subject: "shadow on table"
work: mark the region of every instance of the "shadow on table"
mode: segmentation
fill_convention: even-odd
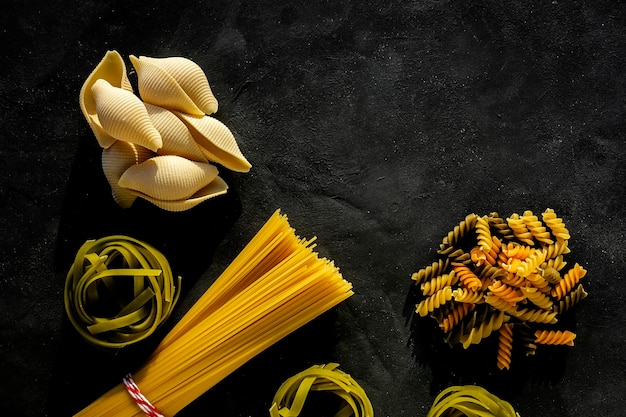
[[[432,375],[430,390],[432,396],[452,385],[477,384],[497,395],[503,395],[516,390],[528,383],[543,385],[554,385],[562,380],[565,370],[568,352],[572,348],[567,346],[556,346],[538,345],[534,354],[529,354],[525,344],[532,337],[534,326],[519,325],[514,327],[512,355],[510,369],[499,370],[497,366],[498,333],[494,332],[479,343],[464,349],[460,343],[453,346],[446,342],[444,333],[433,317],[420,317],[415,311],[415,306],[422,298],[415,286],[411,285],[405,303],[404,314],[410,329],[410,343],[413,349],[413,355],[418,364],[430,368]],[[559,326],[571,330],[575,320],[572,312],[561,316]]]
[[[101,169],[101,150],[93,137],[87,134],[81,140],[66,191],[55,253],[55,269],[62,277],[69,269],[80,246],[87,240],[120,234],[132,237],[150,244],[163,253],[169,262],[174,276],[182,276],[181,297],[185,294],[211,265],[215,251],[241,214],[241,203],[235,190],[231,188],[226,194],[207,201],[189,210],[182,212],[168,212],[138,198],[130,209],[122,209],[114,202],[107,182]],[[167,324],[148,340],[115,352],[105,351],[90,345],[79,337],[77,333],[65,318],[60,351],[56,360],[50,387],[48,415],[71,415],[92,401],[95,392],[103,393],[119,382],[122,376],[146,358],[169,329]],[[230,172],[221,168],[220,174],[230,185]]]

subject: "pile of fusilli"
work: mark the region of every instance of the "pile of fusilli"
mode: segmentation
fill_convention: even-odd
[[[576,335],[568,330],[554,329],[559,317],[587,295],[580,281],[588,272],[577,263],[567,270],[564,255],[569,253],[568,243],[570,235],[561,218],[551,209],[545,209],[540,219],[530,211],[504,218],[495,213],[484,216],[470,214],[442,239],[438,253],[438,260],[414,273],[412,278],[421,291],[422,300],[416,305],[417,315],[434,317],[446,335],[445,339],[451,345],[461,344],[465,349],[497,332],[498,337],[497,365],[500,370],[510,368],[514,331],[518,335],[527,354],[534,354],[538,344],[572,345]]]

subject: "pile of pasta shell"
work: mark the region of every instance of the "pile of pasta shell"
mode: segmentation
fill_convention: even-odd
[[[516,344],[524,349],[526,355],[533,355],[539,344],[574,346],[575,333],[560,326],[559,319],[588,294],[580,281],[588,272],[577,263],[569,267],[564,257],[570,252],[568,245],[570,234],[563,221],[553,210],[548,208],[541,215],[541,219],[529,210],[502,219],[496,212],[481,216],[474,213],[469,214],[444,237],[439,247],[437,260],[412,274],[412,279],[418,288],[419,299],[415,311],[421,317],[430,316],[436,320],[450,346],[461,345],[466,349],[490,337],[497,337],[497,368],[510,370],[514,335],[520,339]]]
[[[220,176],[216,165],[238,172],[249,172],[251,165],[241,151],[230,129],[211,115],[218,110],[218,103],[201,68],[191,60],[181,57],[155,58],[131,55],[130,59],[136,71],[139,96],[135,95],[127,74],[124,60],[117,51],[109,51],[85,81],[80,92],[80,105],[82,112],[102,149],[102,168],[111,188],[114,200],[123,208],[129,208],[137,198],[142,198],[165,210],[180,211],[189,209],[204,201],[227,192],[228,186]]]

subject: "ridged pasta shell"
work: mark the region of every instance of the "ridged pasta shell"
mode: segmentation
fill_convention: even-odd
[[[161,135],[163,143],[162,147],[156,152],[160,155],[177,155],[195,161],[207,163],[208,161],[191,135],[187,127],[175,114],[164,108],[146,103],[144,103],[149,116],[154,126]]]
[[[139,94],[145,102],[170,109],[198,116],[215,113],[218,108],[218,103],[213,94],[206,76],[200,67],[192,61],[183,57],[152,58],[143,56],[137,57],[130,54],[130,59],[137,72]]]
[[[120,186],[134,190],[154,199],[171,201],[188,199],[200,190],[210,184],[218,176],[218,170],[214,165],[192,161],[176,155],[154,156],[142,163],[129,167],[117,182]]]
[[[132,92],[132,87],[126,72],[126,66],[120,54],[116,51],[107,51],[104,57],[88,77],[82,87],[79,96],[79,102],[82,112],[101,147],[107,148],[113,144],[116,139],[106,132],[101,125],[97,114],[95,101],[91,89],[95,82],[99,79],[103,79],[109,82],[113,86]]]
[[[207,200],[226,193],[228,189],[228,186],[222,178],[218,176],[209,184],[198,191],[188,199],[180,200],[161,200],[137,193],[139,197],[143,198],[156,206],[168,211],[177,212],[188,210]]]
[[[251,165],[242,153],[230,129],[217,119],[207,115],[199,117],[177,112],[175,113],[188,127],[194,139],[198,144],[207,158],[213,162],[218,163],[231,170],[238,172],[249,172]]]
[[[97,114],[102,127],[108,134],[117,139],[141,145],[151,150],[156,151],[163,145],[161,136],[152,123],[145,106],[133,93],[118,87],[114,87],[107,81],[103,79],[97,79],[91,89],[95,102]]]
[[[153,152],[143,147],[128,142],[120,141],[116,141],[108,148],[103,149],[102,156],[102,168],[106,178],[110,185],[114,201],[123,208],[129,208],[137,198],[136,194],[125,188],[119,186],[118,181],[126,170],[132,166],[143,162],[153,156]]]

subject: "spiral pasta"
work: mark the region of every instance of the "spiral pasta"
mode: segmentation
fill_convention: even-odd
[[[523,214],[521,218],[528,229],[536,240],[545,244],[551,244],[555,242],[551,238],[550,233],[541,221],[532,212],[527,210]]]
[[[513,343],[513,325],[508,323],[499,328],[499,333],[497,355],[497,367],[501,370],[506,369],[510,369],[511,360]]]
[[[553,209],[548,208],[542,213],[542,217],[543,221],[551,231],[555,237],[557,241],[570,240],[570,234],[564,224],[562,219],[557,216]]]
[[[447,286],[452,286],[458,281],[458,277],[456,275],[454,271],[435,277],[428,281],[421,284],[421,290],[424,295],[432,295],[437,291]]]
[[[537,341],[534,332],[559,323],[560,315],[588,296],[580,282],[587,272],[579,263],[567,271],[565,258],[569,253],[569,234],[563,222],[551,208],[541,213],[541,219],[528,210],[521,215],[514,213],[505,219],[494,212],[486,216],[470,213],[444,237],[437,253],[436,261],[412,274],[412,278],[420,290],[415,311],[421,318],[428,315],[437,321],[447,343],[452,346],[461,344],[466,350],[496,332],[509,343],[509,336],[520,338],[527,355],[532,355],[541,343]],[[511,368],[501,351],[497,362],[499,369],[505,370]]]
[[[559,301],[558,306],[556,306],[555,311],[559,314],[563,313],[571,308],[576,304],[583,299],[587,297],[587,293],[583,287],[582,284],[578,284],[578,286],[568,294]]]
[[[563,331],[557,330],[539,330],[535,332],[535,342],[540,344],[557,345],[564,345],[573,346],[576,335],[572,332],[568,330]]]
[[[509,226],[513,231],[515,238],[524,243],[528,245],[534,245],[533,236],[531,232],[528,229],[522,218],[517,213],[513,213],[508,219],[507,217],[507,222]]]
[[[587,271],[577,263],[576,263],[573,268],[568,271],[562,278],[560,282],[552,289],[551,295],[559,300],[569,292],[573,287],[576,284],[585,276]]]
[[[432,312],[439,307],[452,299],[452,290],[450,286],[447,286],[436,292],[432,295],[418,304],[416,308],[416,312],[420,314],[422,317],[427,315]]]

